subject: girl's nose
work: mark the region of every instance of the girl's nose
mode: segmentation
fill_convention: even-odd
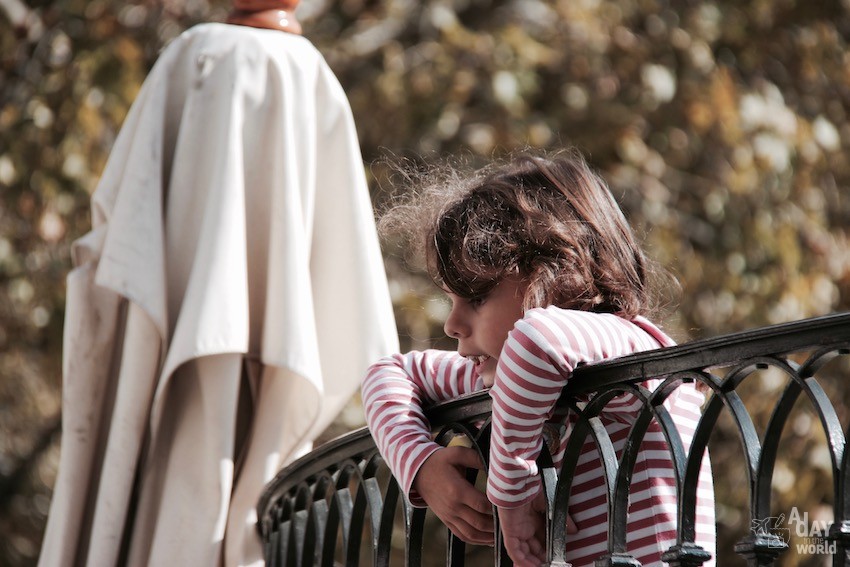
[[[450,337],[457,339],[464,338],[469,336],[469,327],[456,306],[453,306],[444,324],[444,332]]]

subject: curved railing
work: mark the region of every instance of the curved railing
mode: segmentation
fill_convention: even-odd
[[[677,542],[663,556],[670,565],[701,566],[711,555],[695,544],[696,481],[708,440],[724,412],[732,419],[740,439],[748,486],[750,526],[758,526],[734,546],[750,565],[769,565],[788,548],[788,540],[770,526],[772,486],[781,435],[800,398],[808,399],[824,432],[832,469],[834,517],[826,540],[835,565],[850,565],[850,452],[845,452],[846,432],[822,385],[825,380],[850,380],[848,364],[826,364],[850,351],[850,312],[778,325],[643,353],[576,369],[559,402],[580,415],[566,448],[560,472],[541,465],[551,512],[548,527],[551,566],[566,566],[566,532],[553,526],[565,526],[572,473],[587,434],[595,438],[608,481],[608,552],[596,565],[640,565],[626,551],[626,518],[631,467],[646,428],[653,420],[661,426],[670,446],[680,504]],[[425,554],[425,510],[411,508],[390,475],[367,430],[361,429],[325,444],[281,471],[264,491],[258,505],[259,527],[268,566],[390,565],[391,552],[404,554],[404,565],[423,566]],[[444,444],[456,433],[465,433],[486,460],[488,452],[490,397],[484,392],[434,406],[426,411],[440,443]],[[697,382],[710,392],[689,451],[683,446],[662,403],[683,382]],[[769,369],[784,374],[786,382],[761,437],[738,392],[748,378]],[[635,394],[644,404],[629,432],[632,450],[616,455],[597,417],[608,400],[625,391]],[[463,565],[467,556],[464,543],[448,534],[446,565]],[[665,381],[652,393],[642,389],[636,383],[663,376]],[[490,564],[511,564],[499,544]],[[589,403],[574,402],[580,396]]]

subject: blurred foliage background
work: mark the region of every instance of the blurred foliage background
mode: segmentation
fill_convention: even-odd
[[[667,328],[681,341],[847,309],[850,305],[850,153],[850,1],[841,0],[304,0],[298,9],[307,35],[325,55],[350,97],[377,203],[392,193],[387,168],[375,161],[388,154],[431,157],[461,153],[479,161],[517,147],[579,146],[606,177],[655,258],[681,278],[684,294]],[[119,1],[115,0],[0,0],[0,566],[31,565],[37,556],[58,460],[64,283],[71,242],[89,229],[89,200],[127,109],[164,44],[197,22],[222,21],[230,4],[216,0]],[[403,347],[447,346],[441,328],[447,307],[430,284],[395,255],[387,255],[387,263]],[[805,419],[796,421],[774,483],[780,503],[806,503],[831,519],[822,506],[832,483],[811,464],[823,461],[821,447]],[[732,501],[746,489],[737,449],[732,431],[719,431],[714,449],[723,565],[743,564],[729,550],[748,530],[745,503]],[[769,376],[754,385],[752,411],[765,413],[777,380]],[[331,433],[361,425],[360,409],[354,404]],[[839,385],[830,390],[842,416],[846,413],[846,389]],[[787,557],[783,565],[818,564],[813,557]]]

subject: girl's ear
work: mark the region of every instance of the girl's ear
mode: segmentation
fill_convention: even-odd
[[[529,276],[523,276],[523,280],[524,284],[523,289],[523,298],[522,303],[523,311],[527,311],[536,307],[539,307],[540,294],[538,292],[537,286]]]

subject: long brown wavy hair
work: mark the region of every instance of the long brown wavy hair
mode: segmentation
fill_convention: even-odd
[[[665,277],[639,246],[631,228],[603,179],[593,172],[579,152],[570,149],[548,157],[523,154],[463,176],[455,171],[444,171],[417,195],[383,213],[378,226],[384,234],[406,233],[413,248],[424,257],[427,270],[438,285],[465,299],[485,298],[505,277],[517,276],[527,281],[524,309],[553,305],[569,309],[614,313],[629,318],[639,315],[653,315],[659,304],[651,281],[660,281]]]

